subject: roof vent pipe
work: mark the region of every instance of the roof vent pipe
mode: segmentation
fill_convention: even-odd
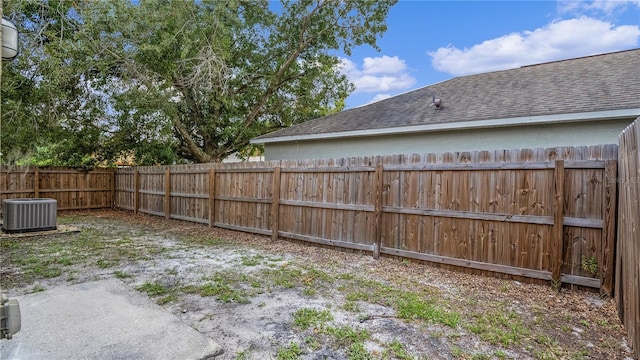
[[[432,100],[433,106],[434,106],[436,110],[440,110],[442,106],[442,101],[440,98],[436,98],[434,93],[432,96]]]

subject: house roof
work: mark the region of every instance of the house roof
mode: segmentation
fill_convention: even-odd
[[[617,52],[526,66],[514,69],[479,74],[454,78],[373,103],[316,119],[255,138],[252,143],[261,143],[354,136],[360,136],[494,126],[507,126],[565,121],[589,120],[640,116],[640,49]],[[433,96],[442,100],[442,107],[438,110],[432,104]]]

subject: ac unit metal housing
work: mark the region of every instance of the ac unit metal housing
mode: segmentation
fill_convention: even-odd
[[[3,218],[2,231],[6,233],[15,233],[30,232],[50,230],[56,230],[57,214],[57,200],[53,199],[43,198],[34,199],[30,198],[23,198],[19,199],[9,199],[3,200]]]

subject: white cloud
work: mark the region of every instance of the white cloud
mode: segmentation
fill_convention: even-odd
[[[391,97],[393,95],[389,94],[377,94],[368,102],[371,103],[372,103],[380,101]]]
[[[557,9],[559,13],[576,13],[580,14],[592,12],[598,12],[610,15],[618,11],[623,11],[630,7],[636,6],[640,8],[640,0],[559,0],[558,3]]]
[[[470,48],[459,49],[450,45],[428,53],[432,60],[432,64],[435,69],[457,76],[462,75],[513,68],[525,65],[615,51],[637,47],[640,36],[640,27],[636,25],[627,25],[615,26],[611,23],[588,17],[580,17],[573,19],[555,21],[544,27],[529,31],[509,34],[498,38],[485,41]]]
[[[360,69],[357,64],[346,58],[342,58],[341,70],[355,86],[357,92],[373,93],[377,92],[408,89],[415,84],[416,80],[408,74],[406,63],[397,56],[391,57],[384,55],[376,58],[368,57],[364,58]]]
[[[363,73],[368,74],[394,74],[402,72],[406,70],[406,63],[397,56],[391,57],[384,55],[381,57],[374,57],[376,58],[368,57],[364,58],[363,63]]]

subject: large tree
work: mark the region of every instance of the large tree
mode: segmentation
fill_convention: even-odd
[[[87,150],[112,158],[125,151],[132,151],[141,163],[146,155],[150,162],[170,162],[178,158],[196,162],[218,161],[247,147],[252,137],[341,110],[352,86],[339,69],[339,52],[350,54],[354,47],[367,44],[376,48],[376,40],[386,29],[385,20],[389,10],[396,0],[317,0],[285,1],[277,6],[258,0],[188,1],[59,1],[26,1],[13,6],[11,10],[29,34],[28,49],[20,60],[20,74],[31,77],[35,88],[51,87],[52,98],[43,106],[63,132],[79,139],[70,142],[71,146],[88,144]]]

